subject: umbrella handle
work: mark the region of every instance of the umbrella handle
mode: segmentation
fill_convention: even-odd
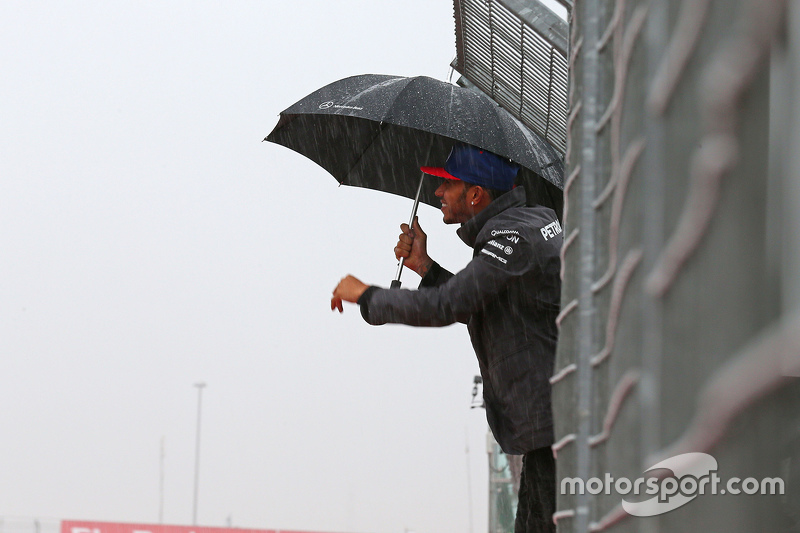
[[[416,216],[420,200],[421,191],[424,181],[425,174],[423,172],[421,175],[414,202],[409,222],[409,228],[413,227],[413,221]],[[400,279],[404,264],[404,258],[400,258],[395,278],[391,283],[390,288],[395,289],[402,287]]]

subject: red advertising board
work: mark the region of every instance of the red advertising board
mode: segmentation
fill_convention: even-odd
[[[290,530],[229,528],[151,524],[139,524],[66,520],[61,522],[61,533],[322,533],[316,532]]]

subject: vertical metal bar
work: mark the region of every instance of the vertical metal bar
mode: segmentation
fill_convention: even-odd
[[[591,433],[592,409],[592,369],[590,359],[595,350],[596,338],[594,325],[597,313],[596,306],[591,288],[594,280],[595,258],[596,211],[592,205],[596,196],[596,182],[598,178],[599,149],[596,128],[599,115],[599,99],[603,92],[601,85],[601,67],[599,53],[595,43],[599,42],[602,9],[601,0],[587,0],[577,8],[583,10],[580,22],[585,43],[582,67],[583,116],[580,137],[582,178],[577,207],[580,211],[580,232],[579,299],[577,376],[578,392],[576,468],[578,479],[589,479],[591,475],[591,451],[587,443]],[[577,496],[576,503],[575,532],[589,531],[590,496],[585,493]]]
[[[495,54],[496,50],[495,43],[495,37],[493,29],[493,1],[490,0],[488,4],[488,14],[489,40],[490,64],[491,84],[489,96],[493,99],[496,99],[495,94],[496,81],[495,78],[496,73],[495,62]]]
[[[195,471],[194,482],[193,516],[192,524],[197,526],[198,489],[199,483],[199,468],[200,446],[201,424],[202,400],[202,392],[206,384],[201,382],[194,385],[198,390],[198,407],[197,414],[196,437]]]
[[[549,131],[552,114],[553,79],[554,59],[555,49],[551,48],[549,53],[548,76],[548,94],[546,108],[546,123],[544,133],[544,138],[549,140],[550,130]]]
[[[790,37],[788,46],[786,92],[789,96],[782,101],[775,103],[776,107],[786,103],[785,107],[791,110],[788,125],[789,147],[785,156],[781,186],[783,198],[782,219],[784,251],[781,263],[781,274],[780,278],[782,298],[782,311],[786,317],[800,311],[800,278],[797,274],[800,270],[800,243],[797,238],[800,228],[800,182],[797,178],[800,171],[800,109],[794,104],[800,94],[800,38],[800,6],[795,2],[789,2],[787,9],[787,31]],[[795,373],[790,375],[800,376]]]
[[[159,474],[159,525],[163,525],[164,497],[164,473],[165,451],[165,438],[162,434],[160,449]]]
[[[641,386],[637,389],[642,412],[641,423],[640,453],[642,458],[648,457],[661,447],[661,373],[663,350],[663,316],[661,300],[642,293],[642,363]],[[665,119],[661,114],[646,113],[644,123],[647,146],[643,155],[643,196],[640,200],[647,215],[643,219],[643,263],[645,271],[650,271],[657,260],[665,242],[664,216],[666,172],[667,167]],[[669,31],[669,3],[658,0],[649,0],[648,19],[644,30],[645,34],[647,81],[645,86],[650,86],[657,73],[668,45]],[[656,533],[660,528],[660,520],[642,521],[641,531]]]

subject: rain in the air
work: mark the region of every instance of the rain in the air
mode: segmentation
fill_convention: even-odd
[[[800,531],[800,258],[799,115],[797,108],[800,21],[794,1],[474,0],[378,2],[45,2],[5,2],[0,9],[2,146],[0,150],[0,426],[0,533],[583,533],[605,531]]]

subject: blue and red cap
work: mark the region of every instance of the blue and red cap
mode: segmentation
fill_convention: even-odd
[[[501,191],[508,191],[513,188],[515,179],[520,167],[509,160],[493,153],[464,143],[457,142],[453,147],[443,167],[421,167],[421,171],[427,174],[443,178],[463,181],[467,183]]]

